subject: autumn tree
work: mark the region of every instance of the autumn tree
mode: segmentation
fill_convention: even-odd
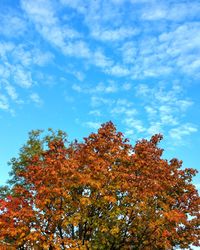
[[[193,245],[199,246],[199,209],[200,201],[197,191],[192,183],[192,177],[196,174],[196,170],[182,168],[182,162],[175,159],[168,161],[162,158],[163,150],[158,147],[162,135],[155,135],[149,140],[140,140],[133,147],[121,132],[117,132],[115,127],[110,121],[100,127],[97,133],[92,133],[80,143],[76,141],[68,144],[65,133],[61,131],[55,132],[51,131],[47,136],[42,136],[42,131],[34,131],[30,133],[28,143],[20,150],[19,157],[11,160],[12,169],[11,178],[7,187],[2,187],[0,194],[0,240],[13,243],[20,249],[30,249],[34,247],[40,249],[119,249],[148,249],[152,250],[161,249],[189,248]]]

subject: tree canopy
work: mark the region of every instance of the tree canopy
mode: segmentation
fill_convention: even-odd
[[[158,144],[162,138],[160,134],[152,136],[150,140],[142,139],[132,146],[122,133],[117,131],[112,122],[102,124],[97,133],[91,134],[81,142],[75,141],[69,144],[65,133],[61,131],[50,131],[47,135],[43,135],[42,131],[32,131],[27,142],[20,151],[18,158],[13,158],[10,163],[12,167],[11,178],[6,187],[1,187],[0,194],[0,240],[13,244],[19,249],[30,249],[34,247],[40,249],[96,249],[100,250],[137,249],[147,250],[185,248],[189,249],[191,245],[199,246],[199,210],[200,200],[197,191],[191,181],[197,171],[190,168],[183,169],[181,160],[173,159],[169,161],[162,159],[163,150],[159,148]]]

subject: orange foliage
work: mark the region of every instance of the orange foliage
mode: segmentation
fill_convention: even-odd
[[[134,147],[123,137],[122,133],[118,132],[112,123],[108,122],[101,127],[96,134],[92,133],[89,137],[85,138],[83,143],[75,142],[67,146],[64,135],[54,135],[45,137],[43,142],[32,138],[22,152],[18,160],[13,161],[13,171],[14,179],[8,195],[4,195],[0,202],[0,239],[10,242],[15,242],[16,246],[26,248],[34,246],[43,249],[153,249],[172,249],[177,246],[183,248],[199,244],[199,197],[197,191],[191,181],[196,172],[193,168],[183,170],[181,166],[182,162],[174,158],[169,162],[161,158],[163,150],[156,146],[162,138],[161,134],[153,136],[150,141],[146,140],[138,141]]]

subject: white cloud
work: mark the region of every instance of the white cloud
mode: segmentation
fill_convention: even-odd
[[[80,34],[75,30],[70,27],[63,26],[58,17],[56,11],[56,5],[54,5],[52,1],[36,0],[32,2],[23,0],[21,0],[21,4],[23,9],[27,14],[34,24],[39,33],[43,36],[43,38],[49,42],[54,46],[58,48],[66,55],[86,58],[90,57],[90,50],[87,45],[84,41],[80,40]]]
[[[197,127],[192,124],[188,123],[184,124],[183,124],[178,127],[171,129],[169,132],[170,137],[174,140],[182,141],[180,140],[182,140],[184,136],[188,136],[198,131]]]
[[[89,48],[85,42],[80,40],[79,40],[72,42],[68,42],[68,43],[61,47],[60,47],[65,55],[74,56],[76,57],[87,58],[89,59],[91,56],[91,52]]]
[[[0,95],[0,109],[7,111],[8,111],[10,107],[9,106],[8,100],[6,96],[1,94]]]
[[[92,115],[98,117],[102,116],[102,114],[100,110],[94,109],[96,110],[91,110],[89,113],[89,115]]]
[[[133,36],[139,33],[138,32],[138,31],[139,30],[128,27],[122,27],[115,29],[106,29],[108,30],[99,29],[97,26],[92,32],[92,36],[96,39],[107,42],[111,42],[120,40],[124,40],[125,39]]]
[[[177,27],[176,29],[171,31],[167,33],[164,33],[159,36],[160,44],[158,44],[158,50],[160,46],[160,49],[166,50],[166,54],[164,51],[162,52],[164,57],[167,61],[171,59],[173,64],[175,62],[175,66],[181,70],[182,72],[187,74],[192,75],[199,72],[200,66],[199,60],[197,57],[198,53],[199,55],[200,45],[200,24],[197,22],[194,22],[190,23],[186,23]]]
[[[120,115],[121,117],[121,114],[125,113],[126,109],[125,107],[121,106],[122,107],[119,106],[117,107],[115,107],[111,109],[111,114],[116,115]]]
[[[107,93],[114,93],[118,91],[118,89],[116,85],[115,84],[112,84],[108,85],[108,86],[104,88],[104,92]]]
[[[162,126],[166,125],[167,126],[173,126],[178,124],[178,122],[176,118],[176,117],[169,113],[170,114],[160,112],[160,119]]]
[[[35,46],[31,47],[26,44],[21,44],[17,46],[15,46],[15,48],[11,54],[15,62],[15,63],[19,63],[26,67],[33,65],[44,66],[49,63],[53,60],[54,56],[51,52],[47,51],[43,51]]]
[[[9,38],[11,37],[15,37],[23,35],[27,28],[27,25],[24,19],[16,13],[10,11],[6,13],[3,12],[3,10],[0,14],[0,34]]]
[[[63,70],[69,74],[72,74],[77,80],[82,81],[85,79],[85,74],[83,72],[76,70],[72,68],[72,70],[69,66],[69,68]]]
[[[122,58],[125,63],[130,64],[135,62],[136,58],[138,51],[137,51],[138,49],[136,43],[135,43],[131,41],[132,42],[128,41],[130,42],[125,42],[120,49],[120,50],[122,53]]]
[[[195,1],[186,2],[182,3],[180,2],[174,3],[170,3],[166,1],[166,2],[161,3],[157,2],[154,4],[149,5],[144,8],[143,7],[141,18],[148,21],[156,21],[164,19],[170,21],[178,22],[183,21],[186,19],[192,19],[196,17],[198,17],[200,10],[200,6],[199,2]]]
[[[190,107],[194,104],[193,101],[189,100],[177,100],[176,105],[177,103],[177,105],[180,109],[183,113],[184,112]]]
[[[103,107],[101,106],[105,105],[109,106],[113,104],[113,100],[112,99],[95,96],[92,96],[91,99],[91,106],[94,107]]]
[[[89,122],[85,122],[84,125],[90,128],[97,130],[99,127],[100,129],[101,123],[99,122],[87,121]]]
[[[106,85],[102,83],[100,83],[93,89],[93,93],[94,92],[98,93],[96,92],[110,93],[114,93],[118,91],[118,90],[117,86],[113,83]]]
[[[72,87],[72,89],[80,93],[85,91],[83,89],[80,85],[77,84],[73,84]]]
[[[7,61],[7,53],[10,53],[15,47],[15,45],[11,42],[1,42],[0,45],[0,54],[1,60],[5,61],[3,62]]]
[[[43,66],[51,61],[52,61],[53,55],[49,52],[44,52],[39,49],[40,48],[31,47],[27,45],[22,43],[18,45],[15,45],[9,42],[8,43],[4,43],[0,44],[0,53],[2,61],[0,67],[1,79],[4,79],[4,81],[9,82],[11,78],[12,79],[20,86],[25,88],[29,88],[33,85],[32,74],[30,70],[30,66],[34,65]]]
[[[52,5],[52,1],[45,2],[47,1],[43,0],[36,0],[33,2],[28,1],[24,0],[21,0],[21,5],[22,9],[26,11],[26,12],[32,20],[36,21],[38,25],[44,23],[48,26],[49,25],[55,26],[54,25],[57,21],[57,19],[54,14],[54,10],[55,6]]]
[[[153,134],[163,133],[163,124],[160,122],[153,122],[149,124],[151,125],[147,128],[147,131],[146,131],[148,135],[155,135]]]
[[[61,0],[61,3],[65,6],[69,8],[73,8],[75,10],[84,17],[84,23],[89,30],[91,37],[104,42],[117,42],[129,38],[138,34],[139,30],[132,25],[127,25],[123,24],[123,18],[126,14],[121,9],[121,0],[117,2],[115,1],[104,1],[100,0],[87,2],[77,1]]]
[[[76,0],[72,1],[68,0],[61,0],[61,3],[67,7],[73,8],[73,9],[84,16],[84,20],[89,29],[93,30],[93,26],[96,30],[96,25],[101,23],[101,24],[105,24],[109,21],[115,21],[115,23],[118,23],[121,16],[120,10],[118,6],[114,4],[110,1],[99,0],[93,1],[86,1],[82,2],[81,0]]]
[[[133,86],[129,83],[124,83],[122,86],[123,90],[126,90],[127,91],[131,89],[132,87]]]
[[[82,93],[89,95],[89,100],[92,107],[90,115],[103,116],[104,112],[121,121],[129,132],[149,134],[153,133],[157,130],[168,133],[186,123],[186,113],[193,103],[190,99],[186,98],[181,90],[180,84],[174,85],[159,83],[159,79],[170,79],[176,75],[178,79],[192,79],[200,77],[200,26],[198,14],[200,9],[198,1],[176,3],[172,1],[138,0],[98,0],[94,1],[68,0],[37,0],[31,1],[21,0],[20,16],[16,13],[3,14],[11,19],[6,21],[2,18],[0,22],[4,24],[0,29],[8,41],[12,35],[10,28],[15,21],[18,32],[13,26],[13,32],[20,36],[24,35],[22,43],[16,36],[12,43],[7,42],[0,44],[1,65],[0,70],[1,79],[4,84],[2,88],[8,101],[12,100],[15,102],[20,98],[18,90],[19,86],[27,89],[29,97],[36,103],[41,102],[38,94],[34,93],[30,96],[30,89],[39,78],[41,82],[53,81],[51,76],[45,76],[46,68],[41,73],[39,67],[44,66],[53,61],[56,74],[60,71],[69,73],[76,77],[78,83],[72,85],[73,90],[79,92],[78,96],[83,97]],[[90,76],[91,70],[95,79],[99,79],[97,83],[90,82]],[[112,76],[120,78],[120,82],[114,82],[108,81]],[[4,85],[8,79],[14,80],[13,85]],[[145,83],[146,77],[151,84],[140,84],[135,79]],[[66,96],[66,100],[73,102],[74,99]],[[63,78],[58,77],[59,81],[64,82]],[[61,66],[59,62],[63,62],[65,66]],[[70,77],[64,81],[70,81]],[[139,114],[143,117],[138,119]],[[38,77],[39,73],[43,77]],[[106,73],[110,78],[106,78]],[[4,108],[6,102],[4,98]]]
[[[5,80],[9,79],[10,75],[11,75],[9,67],[9,63],[5,62],[4,65],[0,65],[0,76],[2,80],[3,81],[7,81]]]
[[[120,98],[116,100],[116,105],[122,106],[120,105],[127,107],[127,108],[132,106],[132,101],[131,103],[128,99]]]
[[[200,42],[200,25],[198,22],[194,22],[188,23],[187,22],[168,32],[166,32],[162,33],[159,37],[159,41],[163,43],[167,49],[167,53],[173,56],[175,56],[188,53],[195,49],[199,49],[200,47],[199,40]],[[195,33],[195,36],[192,35]],[[170,44],[171,46],[168,45]]]
[[[133,117],[137,114],[137,110],[134,108],[133,107],[133,103],[127,100],[127,99],[117,98],[113,103],[112,108],[110,108],[110,114],[115,117],[120,117],[118,116],[129,119]]]
[[[144,9],[141,17],[143,19],[151,21],[156,20],[162,19],[166,17],[167,13],[166,6],[161,6],[160,4],[160,6],[156,4],[157,5],[152,6],[152,8]]]
[[[18,95],[15,88],[10,84],[6,84],[5,88],[7,92],[7,93],[10,97],[12,100],[16,101],[18,99]]]
[[[30,50],[28,49],[26,50],[23,45],[18,45],[20,46],[16,46],[12,54],[15,63],[19,63],[26,67],[31,65],[32,61],[32,54]]]
[[[146,106],[144,107],[148,117],[149,117],[150,120],[152,120],[156,119],[158,112],[157,108],[155,107],[150,106]]]
[[[24,88],[30,88],[33,84],[32,75],[31,77],[31,72],[28,71],[28,73],[22,66],[18,65],[14,67],[14,78],[15,82],[21,87]]]
[[[138,3],[140,4],[143,3],[141,4],[146,3],[152,3],[153,2],[154,4],[155,0],[130,0],[130,2],[134,4],[138,4]]]
[[[41,106],[43,102],[39,95],[36,93],[32,93],[30,96],[31,101],[33,101],[36,105]]]
[[[85,7],[86,3],[82,4],[80,3],[83,3],[82,0],[73,0],[75,1],[67,0],[60,0],[60,2],[64,5],[66,5],[72,8],[76,9],[80,12],[83,13],[85,11]]]
[[[151,93],[151,89],[149,88],[147,84],[139,84],[135,87],[136,91],[136,95],[139,96],[145,97],[146,96],[150,94]]]
[[[47,52],[42,51],[38,49],[36,49],[32,51],[33,64],[35,64],[39,66],[43,66],[47,64],[53,60],[54,56],[51,52],[47,51]]]
[[[129,69],[125,67],[122,65],[117,64],[105,70],[105,72],[111,75],[121,77],[128,76],[130,73]]]
[[[130,138],[131,137],[135,134],[133,129],[126,129],[124,134],[126,138]]]
[[[38,69],[42,66],[45,66],[46,64],[51,62],[53,58],[53,54],[47,51],[43,52],[41,48],[36,48],[36,44],[35,46],[34,43],[27,44],[23,43],[16,44],[9,42],[0,43],[0,71],[1,91],[6,96],[7,100],[4,98],[1,102],[1,108],[8,109],[13,115],[13,109],[14,105],[20,105],[24,103],[25,96],[22,99],[20,88],[23,88],[23,95],[29,95],[29,91],[36,82],[36,80],[33,80],[33,73],[34,75],[34,79],[37,79],[39,71],[36,71],[33,66],[40,66],[36,68]],[[31,96],[32,101],[33,101],[39,105],[39,99],[35,95]]]
[[[132,118],[126,118],[125,117],[124,122],[128,127],[133,129],[134,130],[138,133],[145,132],[146,130],[146,128],[144,126],[142,121],[138,119]]]
[[[101,81],[99,84],[90,86],[89,85],[85,85],[81,84],[83,85],[74,84],[72,85],[72,89],[80,93],[94,94],[97,93],[103,93],[105,94],[114,93],[118,91],[118,89],[117,85],[112,82],[107,84],[103,84]]]
[[[196,78],[200,77],[200,65],[198,56],[200,49],[200,26],[199,22],[193,22],[184,22],[184,24],[177,24],[173,26],[168,30],[161,28],[159,29],[153,26],[149,25],[149,27],[139,39],[134,41],[127,41],[118,48],[117,52],[120,52],[121,58],[124,64],[123,68],[129,68],[129,75],[134,79],[143,79],[147,77],[154,77],[154,78],[166,76],[179,73],[180,74],[188,75],[191,77]]]
[[[110,112],[111,114],[116,116],[119,115],[117,116],[121,116],[123,115],[127,117],[131,117],[137,114],[137,110],[136,109],[124,106],[121,106],[116,104],[116,106],[111,109]]]
[[[127,1],[125,0],[111,0],[111,2],[117,5],[121,5],[125,3]]]
[[[200,77],[200,64],[195,51],[199,48],[199,22],[189,22],[198,17],[200,8],[200,4],[195,1],[191,3],[174,3],[164,2],[160,3],[153,1],[130,1],[126,4],[122,5],[123,0],[117,1],[105,1],[101,0],[84,2],[77,0],[72,1],[66,0],[59,1],[62,5],[58,7],[54,1],[35,0],[34,2],[22,0],[22,7],[34,24],[39,33],[51,44],[62,51],[64,55],[73,57],[86,59],[85,62],[95,65],[103,70],[103,72],[117,77],[130,76],[134,79],[138,78],[166,76],[177,72],[177,70],[184,74],[187,74],[193,77]],[[70,12],[76,12],[76,15],[80,17],[85,33],[77,31],[73,21],[74,15],[68,15],[65,20],[60,13],[60,7],[68,8]],[[110,49],[111,53],[105,54],[101,49],[99,43],[97,51],[90,41],[95,43],[94,38],[101,41],[112,42],[103,46]],[[163,32],[166,24],[162,23],[161,24],[151,25],[150,20],[159,20],[164,18],[167,22],[178,21],[175,25],[169,26],[168,32]],[[143,30],[141,36],[131,41],[132,36],[138,34],[139,30]],[[122,57],[118,59],[124,63],[114,64],[115,55]],[[135,28],[134,23],[138,23],[139,20],[139,25]],[[124,40],[120,47],[118,42]],[[184,20],[184,24],[179,22]],[[132,15],[133,10],[135,15]],[[127,67],[127,64],[132,67]],[[120,50],[121,55],[118,54]]]
[[[136,97],[140,97],[144,106],[144,116],[146,120],[147,127],[145,132],[150,135],[155,133],[164,132],[166,136],[168,133],[171,138],[175,139],[177,131],[177,138],[180,138],[196,129],[192,127],[192,124],[187,126],[182,126],[183,122],[183,118],[188,110],[193,104],[193,102],[187,98],[183,99],[183,92],[180,84],[176,83],[170,88],[166,85],[166,87],[162,82],[156,86],[150,88],[147,84],[140,84],[135,88],[136,92]],[[180,133],[178,129],[182,130]]]
[[[92,58],[94,65],[95,65],[101,68],[105,68],[110,67],[113,63],[113,61],[104,55],[104,53],[100,50],[98,50],[93,54]]]

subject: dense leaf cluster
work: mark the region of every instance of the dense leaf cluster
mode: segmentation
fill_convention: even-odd
[[[66,139],[66,134],[61,131],[56,133],[52,131],[46,136],[42,137],[42,131],[35,131],[30,133],[28,142],[21,150],[19,156],[11,161],[12,169],[12,177],[8,186],[1,188],[0,213],[0,240],[12,243],[20,249],[95,249],[99,250],[137,249],[147,250],[185,248],[189,248],[191,244],[198,245],[199,241],[199,209],[200,201],[197,191],[191,181],[196,172],[192,169],[181,169],[182,162],[174,158],[169,162],[161,158],[163,150],[156,145],[162,140],[162,135],[155,135],[149,140],[138,141],[134,147],[123,137],[122,133],[117,132],[113,123],[109,122],[102,125],[97,133],[93,133],[81,143],[75,142],[69,144]]]

